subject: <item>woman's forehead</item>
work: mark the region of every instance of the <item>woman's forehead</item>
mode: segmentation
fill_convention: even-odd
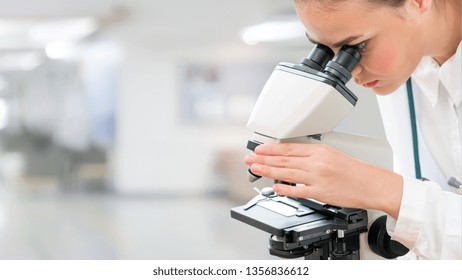
[[[323,6],[313,3],[318,1],[313,1],[312,5],[304,5],[297,7],[297,12],[306,29],[307,36],[314,41],[323,43],[333,45],[349,37],[363,35],[374,28],[374,19],[376,16],[377,11],[367,6],[358,4],[358,1],[340,1],[344,4],[342,9],[327,9]]]
[[[324,41],[327,39],[331,39],[328,41],[336,41],[335,37],[340,36],[351,36],[354,29],[357,29],[358,23],[354,16],[344,11],[329,12],[323,11],[319,11],[316,9],[306,9],[305,11],[299,14],[300,18],[306,29],[308,37],[316,41]]]

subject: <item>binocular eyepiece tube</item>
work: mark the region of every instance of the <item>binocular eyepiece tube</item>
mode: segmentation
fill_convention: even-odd
[[[334,53],[330,48],[326,46],[321,44],[317,44],[312,50],[307,57],[303,59],[300,63],[311,68],[321,72],[324,72],[324,70],[328,62],[333,58],[334,58]]]
[[[321,44],[317,44],[306,58],[301,61],[301,64],[313,69],[324,73],[341,81],[345,85],[352,77],[351,73],[360,61],[361,57],[360,47],[352,46],[343,46],[338,53],[334,57],[334,52],[328,47]]]

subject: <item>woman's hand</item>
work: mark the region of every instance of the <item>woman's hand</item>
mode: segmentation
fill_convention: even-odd
[[[278,194],[295,197],[312,198],[333,205],[352,208],[362,208],[382,210],[395,218],[398,216],[402,192],[402,177],[392,172],[352,158],[324,144],[264,144],[257,147],[254,154],[246,155],[245,163],[251,166],[251,170],[254,174],[287,182],[305,185],[296,187],[283,184],[275,184],[274,189]]]

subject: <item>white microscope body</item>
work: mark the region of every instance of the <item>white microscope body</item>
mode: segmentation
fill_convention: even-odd
[[[318,44],[308,58],[297,64],[282,63],[277,66],[264,87],[250,116],[247,126],[254,133],[247,147],[252,150],[261,143],[321,143],[329,145],[348,155],[384,168],[392,170],[393,166],[392,152],[388,144],[385,140],[347,134],[333,131],[339,122],[355,107],[357,97],[346,88],[345,84],[351,77],[351,72],[360,60],[360,51],[353,47],[344,47],[332,61],[333,53],[326,47]],[[379,259],[383,258],[372,251],[367,241],[369,232],[360,234],[360,259]],[[379,211],[367,210],[368,228],[378,217],[386,215]],[[392,255],[385,253],[385,258],[394,258],[396,244],[386,245],[384,250],[392,251]],[[249,178],[251,182],[260,178],[249,171]],[[379,235],[387,233],[383,226]],[[383,245],[372,245],[377,248]]]

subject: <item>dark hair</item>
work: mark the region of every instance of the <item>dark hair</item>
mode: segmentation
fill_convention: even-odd
[[[405,4],[406,0],[364,0],[371,4],[379,6],[399,7],[401,7]],[[324,5],[325,4],[333,4],[334,2],[345,1],[347,0],[295,0],[296,5],[297,4],[310,1],[310,2],[314,1],[318,1],[318,2],[322,1]]]
[[[407,0],[363,0],[368,4],[380,7],[385,7],[398,8],[404,6]],[[339,9],[339,7],[335,7],[334,4],[338,4],[338,2],[343,2],[348,0],[294,0],[296,5],[301,4],[306,4],[316,2],[322,6],[326,9]],[[435,2],[434,0],[433,5],[437,10],[442,11],[446,4],[450,1],[444,0],[440,0]]]
[[[404,5],[406,1],[407,0],[366,0],[369,2],[373,4],[374,4],[378,5],[383,6],[400,7]]]

